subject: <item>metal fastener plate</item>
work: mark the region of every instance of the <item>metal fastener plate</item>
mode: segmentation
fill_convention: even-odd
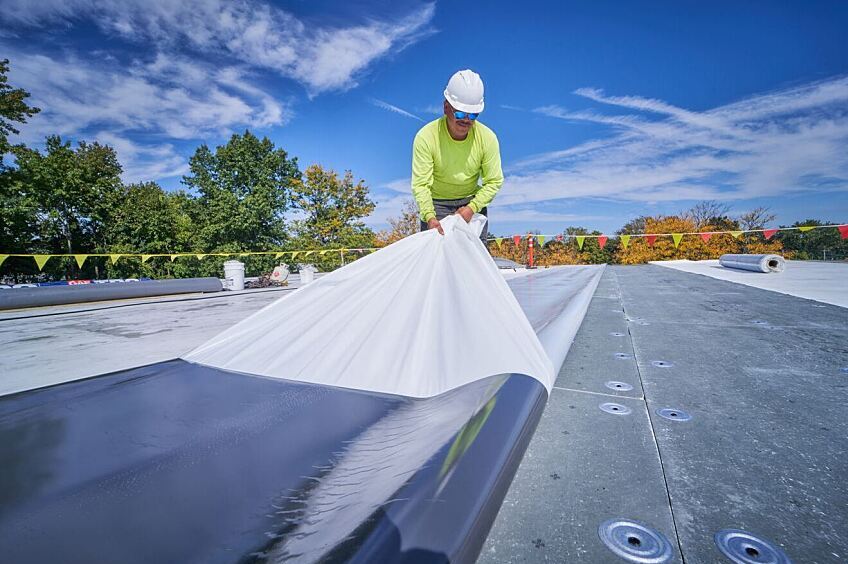
[[[620,415],[629,415],[632,411],[629,407],[616,403],[610,402],[599,404],[599,407],[601,410],[611,414]]]
[[[679,409],[669,408],[663,408],[656,411],[657,415],[672,421],[688,421],[693,417],[685,411]]]
[[[745,531],[737,529],[726,529],[714,534],[714,540],[719,550],[731,561],[738,564],[791,564],[788,556],[780,549],[768,541],[757,537]]]
[[[633,388],[633,386],[627,383],[618,381],[610,381],[605,384],[607,388],[617,391],[631,391]]]
[[[660,564],[670,561],[672,557],[672,547],[667,538],[661,533],[635,521],[620,519],[612,519],[601,524],[598,530],[599,539],[616,555],[630,562],[645,564]]]

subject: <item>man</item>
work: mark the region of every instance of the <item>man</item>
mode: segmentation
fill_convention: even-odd
[[[423,126],[414,138],[412,165],[412,192],[418,204],[422,230],[435,229],[444,234],[439,220],[451,214],[458,214],[468,223],[476,212],[487,216],[487,208],[503,183],[503,178],[498,140],[494,132],[476,119],[484,108],[484,87],[479,75],[470,70],[460,70],[452,76],[444,92],[443,116]],[[484,245],[488,234],[488,221],[481,234]],[[478,179],[482,179],[482,185],[478,185]]]

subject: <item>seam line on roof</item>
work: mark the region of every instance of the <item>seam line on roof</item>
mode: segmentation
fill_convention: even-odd
[[[640,400],[644,400],[644,397],[637,397],[627,396],[584,390],[555,386],[551,387],[554,389],[566,391],[596,395],[615,398],[619,399]]]
[[[675,539],[682,562],[685,564],[686,560],[683,552],[671,498],[669,486],[662,454],[659,443],[657,439],[653,421],[644,386],[642,375],[637,356],[633,336],[630,329],[629,315],[622,296],[620,303],[624,311],[627,322],[627,329],[635,364],[640,387],[642,391],[642,399],[644,402],[648,418],[649,426],[659,460],[663,480],[667,496],[667,500],[672,522]],[[621,295],[621,288],[618,282],[618,275],[611,271],[619,288],[619,295]]]

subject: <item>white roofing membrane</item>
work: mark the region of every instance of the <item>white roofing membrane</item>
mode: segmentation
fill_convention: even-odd
[[[182,357],[186,360],[230,371],[413,397],[431,397],[493,375],[516,373],[536,378],[550,391],[557,373],[527,317],[478,236],[486,218],[477,214],[469,224],[456,215],[442,221],[444,236],[433,229],[412,235],[332,273],[276,301]]]
[[[843,307],[848,307],[848,263],[808,261],[786,261],[786,266],[783,272],[762,273],[728,268],[720,265],[718,260],[691,261],[687,260],[675,260],[673,261],[652,261],[651,264],[728,281]]]

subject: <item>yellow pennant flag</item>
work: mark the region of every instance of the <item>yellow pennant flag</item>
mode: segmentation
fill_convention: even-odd
[[[114,266],[121,256],[124,256],[121,254],[110,254],[109,257],[112,265],[113,264]]]
[[[171,254],[170,257],[170,261],[173,262],[178,258],[179,254]]]
[[[801,226],[797,229],[801,232],[807,232],[814,229],[816,227],[814,226]]]
[[[292,252],[291,257],[292,261],[293,260],[298,256],[299,252]]]
[[[146,263],[153,255],[147,254],[142,254],[141,257],[141,261],[142,263]]]
[[[281,258],[281,257],[287,253],[283,252],[278,252],[276,253],[275,254],[275,259]]]
[[[585,236],[581,235],[578,235],[574,238],[576,238],[579,249],[582,250],[585,240]]]
[[[81,254],[77,254],[73,255],[77,263],[79,268],[81,269],[86,261],[89,255]]]
[[[325,254],[329,252],[328,250],[323,250],[318,253],[322,256],[327,255]]]
[[[743,231],[730,231],[729,233],[731,234],[733,238],[737,239],[742,235]]]
[[[537,238],[540,247],[544,246],[545,239],[545,235],[538,235]]]
[[[40,271],[42,270],[44,266],[51,257],[53,255],[43,255],[40,254],[36,255],[32,255]]]
[[[195,255],[198,260],[201,260],[207,256],[206,254],[195,254]]]
[[[306,251],[304,255],[304,257],[308,257],[315,252],[313,251]]]
[[[622,245],[625,249],[628,247],[630,240],[631,236],[629,235],[622,235],[619,237]]]
[[[672,236],[675,248],[678,248],[681,241],[683,237],[683,234],[679,233],[672,233]]]
[[[501,248],[503,238],[495,238],[495,241],[498,248]]]
[[[2,263],[11,255],[5,254],[0,254],[0,265],[4,264]]]

